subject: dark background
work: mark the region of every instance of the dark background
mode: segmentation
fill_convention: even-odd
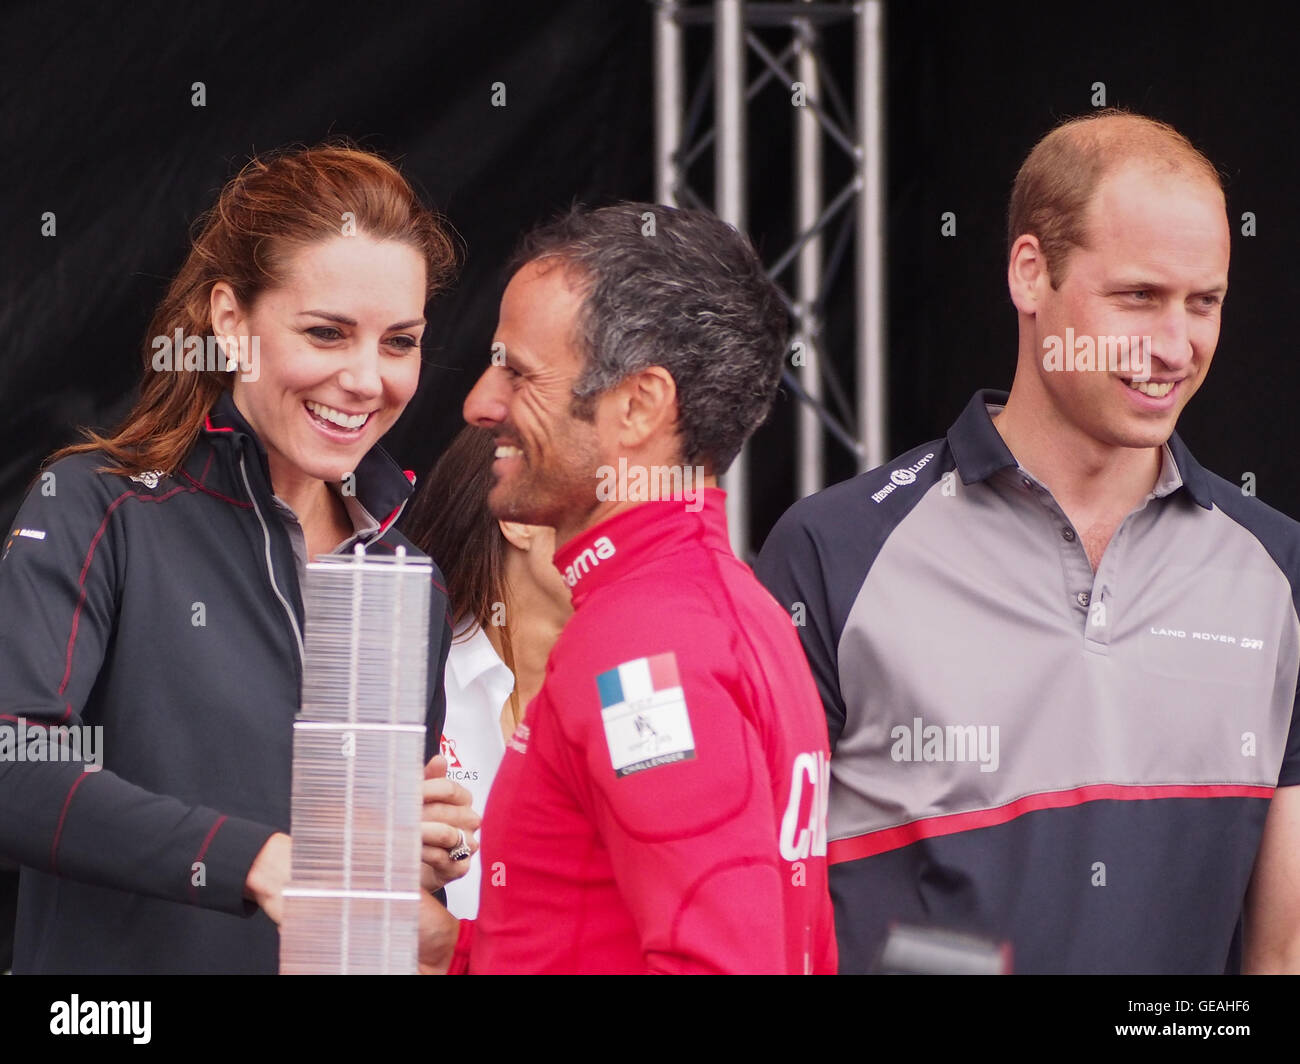
[[[458,427],[460,403],[487,360],[504,260],[518,232],[574,200],[650,199],[652,190],[651,6],[642,0],[441,0],[405,6],[119,4],[63,13],[44,4],[10,4],[0,15],[0,401],[0,527],[7,528],[41,460],[86,425],[108,427],[127,411],[136,391],[148,317],[185,253],[188,225],[252,152],[343,134],[397,159],[424,196],[452,220],[468,250],[460,280],[431,308],[421,389],[385,443],[405,467],[425,471]],[[1298,369],[1286,323],[1298,300],[1296,31],[1279,7],[1198,3],[1044,5],[1025,3],[949,5],[917,0],[888,9],[890,451],[941,435],[977,387],[1010,385],[1017,327],[1005,284],[1004,215],[1011,179],[1033,142],[1060,119],[1089,111],[1095,82],[1105,82],[1105,102],[1161,117],[1187,134],[1224,171],[1234,239],[1230,292],[1214,371],[1179,427],[1202,462],[1234,481],[1251,470],[1263,500],[1300,517],[1300,473],[1291,457],[1300,428],[1292,410]],[[772,83],[756,98],[749,127],[751,232],[770,263],[790,242],[790,88]],[[791,397],[783,396],[752,448],[755,547],[792,498]],[[833,289],[825,349],[848,386],[852,383],[851,269]],[[852,90],[849,22],[829,34],[825,49],[842,89]],[[832,481],[853,474],[850,458],[830,444]],[[708,54],[704,30],[690,30],[687,52],[696,65]],[[40,236],[43,211],[57,213],[57,237]],[[1258,236],[1240,236],[1243,211],[1256,213]],[[846,165],[828,145],[827,174],[844,176]],[[939,235],[944,211],[957,214],[957,236]],[[506,84],[507,107],[491,107],[491,84]],[[206,107],[190,106],[194,81],[206,83]],[[765,30],[762,39],[779,49],[785,37]]]
[[[487,358],[504,260],[518,232],[576,199],[597,203],[652,195],[651,5],[645,0],[442,0],[431,4],[365,10],[317,5],[123,5],[73,17],[34,4],[7,8],[0,23],[4,180],[0,295],[0,525],[7,528],[40,461],[84,425],[108,427],[126,412],[136,391],[146,320],[184,255],[188,226],[251,152],[343,134],[396,158],[427,199],[451,218],[468,252],[458,284],[432,306],[421,389],[385,443],[407,468],[426,470],[459,424],[459,405]],[[1090,110],[1094,82],[1105,82],[1106,102],[1162,117],[1189,135],[1225,172],[1234,236],[1230,295],[1214,373],[1179,428],[1203,462],[1232,479],[1252,470],[1262,499],[1300,515],[1300,471],[1286,458],[1297,425],[1289,413],[1296,372],[1283,320],[1297,299],[1295,32],[1290,23],[1210,3],[1070,6],[1049,12],[1029,2],[956,6],[917,1],[888,8],[890,451],[941,435],[976,387],[1010,384],[1017,326],[1006,292],[1003,231],[1006,195],[1018,164],[1037,138],[1060,119]],[[772,81],[754,100],[750,124],[750,229],[769,263],[790,243],[789,89]],[[791,397],[784,395],[754,445],[755,545],[792,498]],[[829,305],[826,350],[847,388],[852,386],[851,255]],[[825,50],[842,90],[852,86],[849,22],[828,31]],[[686,49],[695,67],[707,59],[708,31],[690,29]],[[831,442],[831,481],[853,474],[851,460]],[[827,174],[846,177],[848,164],[828,143]],[[40,236],[40,215],[56,212],[58,236]],[[1241,237],[1241,213],[1255,212],[1259,235]],[[494,81],[507,84],[507,107],[489,104]],[[957,214],[957,236],[939,235],[944,211]],[[192,82],[205,82],[207,106],[190,106]],[[786,40],[780,31],[762,31],[774,51]],[[695,187],[712,188],[706,157]]]

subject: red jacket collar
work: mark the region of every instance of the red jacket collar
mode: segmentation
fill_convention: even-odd
[[[688,544],[730,552],[724,491],[718,488],[704,488],[701,496],[702,506],[699,510],[687,509],[691,504],[681,501],[656,501],[640,503],[574,536],[555,551],[554,564],[570,587],[574,608],[595,590],[634,570],[641,560],[670,553]]]

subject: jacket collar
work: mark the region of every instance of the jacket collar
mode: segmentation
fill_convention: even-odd
[[[947,433],[947,441],[955,460],[959,476],[965,485],[985,480],[1004,468],[1018,468],[1018,463],[993,424],[988,406],[1001,407],[1008,401],[1008,393],[996,390],[978,390]],[[1169,494],[1180,485],[1196,503],[1207,510],[1213,507],[1208,476],[1175,431],[1171,436],[1165,448],[1162,470],[1155,495]],[[1168,469],[1168,461],[1172,461],[1174,469]]]
[[[200,487],[237,496],[245,494],[238,467],[241,454],[250,453],[256,460],[247,466],[250,482],[262,503],[270,505],[273,495],[268,459],[264,446],[235,404],[231,392],[223,391],[207,416],[200,434],[222,458],[220,465],[212,460],[212,453],[200,454],[203,449],[196,447],[186,463],[186,472]],[[414,474],[405,471],[377,444],[363,457],[355,471],[357,501],[368,511],[380,519],[379,537],[394,523],[413,491]]]
[[[731,553],[725,507],[726,492],[718,488],[703,488],[698,510],[691,510],[685,501],[651,501],[640,503],[574,536],[555,551],[554,563],[570,588],[574,609],[594,591],[628,572],[634,572],[645,558],[669,554],[687,544]]]

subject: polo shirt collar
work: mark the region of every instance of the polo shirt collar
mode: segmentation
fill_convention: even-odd
[[[963,484],[968,485],[989,479],[994,473],[1006,468],[1018,468],[1017,461],[994,426],[985,404],[1004,406],[1009,397],[1008,393],[995,390],[978,390],[947,433],[948,444],[955,458],[957,470]]]
[[[1208,473],[1192,455],[1176,432],[1171,435],[1166,447],[1175,469],[1175,474],[1180,478],[1182,486],[1197,505],[1207,510],[1213,510],[1213,501]]]
[[[1009,397],[1007,392],[986,389],[977,391],[947,433],[947,441],[955,460],[958,473],[964,485],[986,480],[1002,469],[1018,467],[1018,462],[993,424],[987,406],[1004,407]],[[1204,509],[1213,509],[1213,503],[1207,474],[1175,432],[1163,447],[1161,471],[1152,493],[1155,497],[1164,497],[1182,487],[1194,501]]]

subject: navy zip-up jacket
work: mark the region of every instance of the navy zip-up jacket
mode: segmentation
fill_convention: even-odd
[[[0,560],[0,723],[38,752],[37,725],[102,726],[99,771],[75,762],[19,760],[0,743],[0,855],[22,864],[14,958],[15,973],[274,973],[278,966],[278,933],[273,923],[242,894],[248,869],[271,834],[290,829],[292,725],[300,700],[303,609],[292,543],[275,506],[265,451],[227,393],[214,407],[193,449],[175,475],[129,477],[94,471],[107,463],[100,453],[74,455],[54,463],[38,479],[19,511]],[[382,522],[366,549],[421,553],[393,527],[412,490],[409,478],[376,446],[355,470],[357,500]],[[452,635],[441,574],[435,569],[430,610],[428,753],[435,753],[445,713],[442,673]]]

